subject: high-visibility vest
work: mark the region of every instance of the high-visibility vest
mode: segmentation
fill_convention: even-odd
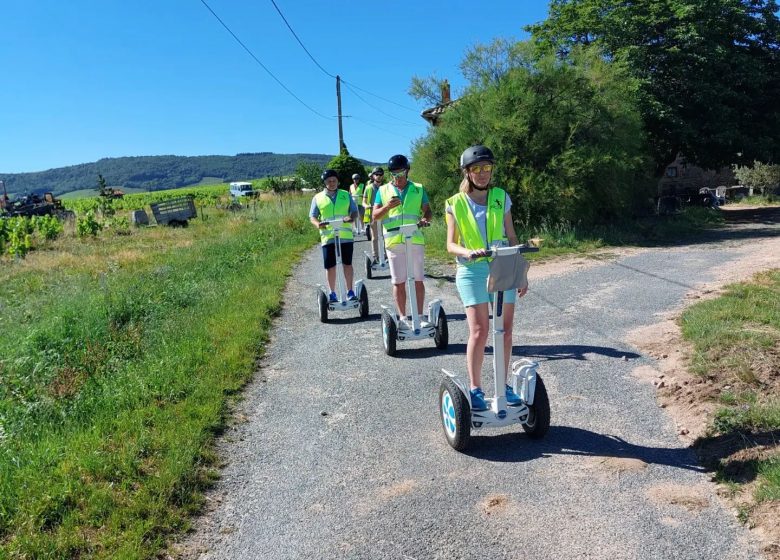
[[[467,249],[476,250],[491,248],[495,242],[506,242],[507,238],[504,228],[504,223],[506,192],[498,187],[490,188],[486,201],[487,206],[486,223],[487,239],[484,239],[469,204],[467,195],[461,192],[447,199],[447,205],[452,208],[459,234],[460,244]],[[492,257],[482,257],[471,262],[492,260]]]
[[[415,224],[420,221],[422,209],[423,187],[407,180],[406,192],[401,205],[391,209],[382,222],[385,244],[389,248],[403,242],[402,234],[395,232],[388,232],[388,230],[404,225]],[[382,206],[386,205],[393,196],[400,196],[398,189],[391,182],[382,186],[379,191]],[[424,245],[425,241],[422,232],[417,230],[412,238],[412,244]]]
[[[355,192],[351,195],[357,206],[362,205],[362,201],[363,195],[365,189],[365,185],[363,183],[359,183],[357,187],[355,188]],[[350,186],[350,190],[354,185],[354,184]]]
[[[366,209],[364,217],[364,223],[371,223],[371,215],[373,210],[375,194],[376,194],[376,188],[373,183],[369,183],[366,187],[364,193],[364,199],[366,199],[368,203],[365,206]]]
[[[349,194],[346,190],[338,189],[335,202],[323,191],[317,194],[314,198],[320,213],[321,220],[334,220],[338,223],[333,224],[333,230],[320,229],[321,245],[326,245],[335,238],[334,228],[340,229],[340,239],[347,241],[353,241],[352,226],[340,220],[350,215],[350,205],[351,199]]]

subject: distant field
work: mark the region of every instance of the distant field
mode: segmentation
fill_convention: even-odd
[[[201,181],[187,186],[197,186],[212,185],[219,184],[223,183],[223,179],[220,177],[203,177]]]
[[[72,191],[59,196],[59,198],[64,199],[93,198],[98,195],[97,189],[82,189],[80,190]],[[121,188],[120,190],[126,194],[133,194],[146,193],[147,189],[135,188]]]

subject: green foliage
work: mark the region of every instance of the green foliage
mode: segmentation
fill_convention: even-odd
[[[102,229],[102,224],[97,220],[93,211],[89,210],[84,215],[77,218],[76,227],[76,232],[79,237],[84,237],[88,235],[97,236],[98,232]]]
[[[648,187],[641,120],[636,109],[636,84],[619,64],[609,64],[593,49],[575,49],[564,63],[549,55],[539,58],[528,43],[514,47],[506,64],[498,65],[488,56],[490,63],[480,75],[475,61],[491,50],[466,55],[474,81],[463,97],[442,115],[440,124],[414,146],[412,177],[426,185],[436,213],[443,213],[443,200],[457,192],[460,182],[459,155],[468,146],[479,143],[489,146],[497,157],[493,183],[507,190],[512,197],[514,214],[521,228],[533,229],[545,224],[589,224],[612,219],[633,211],[648,200]],[[496,67],[506,70],[501,76],[495,72]]]
[[[63,231],[63,225],[56,217],[48,215],[42,216],[5,218],[0,219],[0,255],[6,254],[16,258],[23,258],[36,247],[35,237],[40,242],[50,241],[57,238]]]
[[[777,55],[780,25],[776,0],[645,0],[641,2],[626,2],[622,0],[551,0],[547,20],[527,28],[538,44],[566,60],[576,45],[598,45],[612,60],[623,62],[640,84],[640,108],[657,169],[661,170],[680,152],[700,166],[716,169],[736,161],[777,160],[780,153],[780,106],[776,98],[780,83],[780,72]]]
[[[735,165],[733,168],[735,176],[741,185],[755,188],[762,193],[775,189],[780,186],[780,165],[765,164],[755,160],[752,167]]]
[[[34,230],[34,223],[32,219],[27,217],[20,217],[11,220],[10,226],[7,231],[6,253],[15,258],[24,258],[32,248],[32,233]]]
[[[310,188],[318,188],[321,184],[321,175],[323,170],[323,166],[311,161],[300,161],[297,166],[295,172],[295,176],[299,178],[304,186]]]
[[[360,183],[366,183],[368,175],[362,162],[347,153],[342,153],[329,161],[325,167],[337,171],[340,188],[348,190],[352,182],[352,175],[356,173],[360,175]],[[318,179],[317,187],[322,187],[322,181]]]
[[[131,235],[130,223],[128,218],[124,216],[111,216],[106,223],[106,227],[115,235]]]
[[[57,238],[63,231],[63,225],[61,221],[52,215],[46,215],[42,216],[38,216],[34,217],[35,226],[38,231],[45,240],[52,240]]]
[[[296,191],[300,189],[301,185],[300,179],[296,176],[292,177],[267,177],[260,180],[259,185],[260,190],[268,192],[270,191],[278,194],[283,193],[287,193]]]

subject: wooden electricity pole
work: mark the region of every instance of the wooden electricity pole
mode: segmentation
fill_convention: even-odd
[[[342,115],[341,101],[340,84],[340,77],[338,74],[336,77],[336,87],[338,110],[338,119],[339,141],[339,154],[340,154],[344,145],[343,138]]]

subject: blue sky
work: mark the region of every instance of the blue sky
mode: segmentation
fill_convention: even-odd
[[[148,155],[233,155],[240,152],[337,153],[338,137],[337,119],[319,117],[290,96],[245,52],[199,0],[56,0],[1,0],[0,17],[0,174],[37,171],[110,157]],[[524,39],[523,26],[546,18],[547,0],[496,0],[479,4],[464,0],[433,2],[403,0],[395,2],[349,1],[313,2],[275,0],[313,57],[331,74],[339,74],[347,81],[405,107],[394,105],[357,90],[370,106],[342,85],[345,142],[353,156],[381,162],[393,153],[408,153],[413,140],[423,135],[427,125],[419,115],[425,105],[406,94],[413,75],[449,78],[454,94],[465,84],[458,67],[466,48],[499,37]],[[209,5],[269,70],[310,107],[329,118],[336,115],[335,81],[315,66],[290,33],[270,0],[205,0]]]

